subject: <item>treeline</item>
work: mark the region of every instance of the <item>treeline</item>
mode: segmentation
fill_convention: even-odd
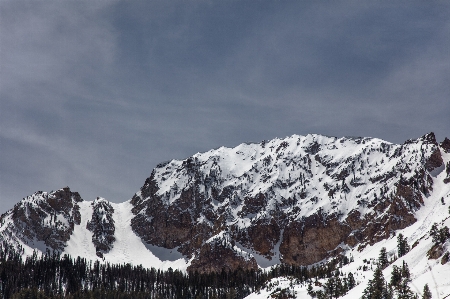
[[[40,255],[35,253],[24,260],[19,252],[4,243],[0,245],[0,298],[99,298],[103,299],[140,298],[203,298],[207,299],[220,298],[243,298],[252,292],[257,291],[273,278],[283,276],[290,276],[296,278],[300,282],[309,282],[314,278],[321,278],[332,277],[336,267],[349,262],[347,258],[335,259],[328,263],[310,268],[286,265],[280,265],[268,271],[243,270],[227,271],[208,273],[191,272],[185,273],[170,268],[166,271],[127,264],[116,264],[93,262],[80,257],[74,258],[68,255],[60,255],[56,253],[48,253]]]

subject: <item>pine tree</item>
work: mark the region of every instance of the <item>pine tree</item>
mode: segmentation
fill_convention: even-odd
[[[317,290],[319,291],[315,292],[315,294],[317,297],[317,299],[328,299],[328,298],[327,294],[322,291],[323,290]]]
[[[383,288],[382,298],[385,299],[393,299],[393,291],[391,286],[390,286],[386,283],[384,290]]]
[[[394,265],[392,269],[391,276],[390,285],[394,287],[400,286],[399,285],[402,278],[401,270],[398,266]]]
[[[433,243],[437,244],[439,240],[439,232],[437,223],[434,223],[431,228],[430,231],[430,236],[432,237]]]
[[[409,280],[407,279],[403,279],[400,284],[397,294],[398,294],[397,298],[400,299],[411,299],[415,297],[414,293],[411,290],[409,284]]]
[[[387,255],[386,249],[387,248],[383,247],[380,252],[378,260],[378,264],[381,269],[385,269],[389,264],[388,258]]]
[[[414,299],[419,297],[411,291],[409,284],[411,281],[410,277],[410,273],[408,265],[404,260],[401,268],[394,265],[393,270],[391,274],[391,286],[395,287],[397,295],[397,299]]]
[[[377,267],[374,273],[374,275],[373,279],[369,281],[367,288],[364,290],[362,299],[384,299],[383,294],[387,294],[386,286],[386,282],[383,275],[382,270],[381,268]]]
[[[448,238],[450,238],[450,234],[449,229],[447,226],[445,226],[439,230],[439,240],[441,244],[445,243]]]
[[[399,257],[404,256],[409,250],[409,246],[405,237],[400,233],[398,236],[397,241],[399,242],[397,243],[398,255]]]
[[[403,261],[401,273],[402,277],[408,280],[410,279],[410,273],[408,265],[405,261]]]
[[[350,273],[348,273],[347,281],[348,287],[349,290],[356,286],[356,283],[353,275],[350,271]]]
[[[311,282],[308,284],[307,291],[308,295],[311,295],[309,296],[314,297],[313,295],[315,295],[314,290],[313,292],[313,288]]]
[[[336,296],[334,296],[335,294],[336,288],[335,279],[334,277],[330,277],[325,284],[324,289],[325,289],[325,293],[329,295],[331,299],[332,298]]]
[[[345,294],[346,292],[345,288],[340,277],[336,277],[335,280],[335,290],[334,294],[335,298],[337,298]]]
[[[425,284],[424,287],[423,292],[422,299],[430,299],[432,298],[432,294],[428,286],[428,284]]]

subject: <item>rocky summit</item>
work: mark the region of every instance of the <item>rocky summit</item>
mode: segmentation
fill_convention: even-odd
[[[423,204],[423,198],[433,190],[433,177],[444,168],[442,153],[445,149],[436,142],[434,134],[430,133],[416,140],[409,140],[400,145],[391,144],[382,140],[371,138],[338,138],[316,135],[298,136],[262,142],[258,144],[243,144],[234,148],[222,148],[195,155],[183,161],[174,160],[158,165],[139,192],[131,200],[133,216],[131,223],[133,231],[146,243],[177,250],[189,259],[193,258],[188,269],[203,271],[217,270],[222,267],[231,268],[252,268],[280,263],[300,265],[310,265],[356,246],[360,248],[387,238],[397,230],[408,226],[415,222],[414,214]]]
[[[120,263],[124,262],[165,269],[170,267],[186,271],[208,272],[225,270],[266,268],[278,264],[308,266],[351,252],[361,252],[379,242],[393,238],[397,232],[415,224],[429,198],[441,198],[444,206],[450,194],[450,139],[438,143],[433,132],[416,139],[408,140],[402,144],[395,144],[375,138],[346,137],[338,138],[319,135],[294,136],[257,143],[245,143],[233,148],[223,147],[194,155],[184,160],[172,160],[159,164],[152,172],[138,192],[127,201],[117,204],[100,197],[91,202],[83,200],[77,192],[72,192],[68,187],[52,192],[38,192],[19,201],[14,208],[1,216],[0,241],[23,247],[23,255],[32,254],[33,250],[59,252],[88,258]]]

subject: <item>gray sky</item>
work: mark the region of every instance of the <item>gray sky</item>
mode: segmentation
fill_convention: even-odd
[[[138,191],[157,163],[175,158],[179,159],[220,146],[235,146],[241,143],[299,134],[315,133],[336,136],[371,136],[398,143],[434,131],[440,141],[450,134],[450,5],[448,1],[109,1],[42,1],[0,0],[0,213],[9,209],[22,198],[38,190],[49,191],[68,186],[89,201],[100,195],[116,203],[126,200]]]

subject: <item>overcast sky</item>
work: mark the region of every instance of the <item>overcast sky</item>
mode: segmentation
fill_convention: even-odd
[[[315,133],[336,136],[360,136],[375,137],[398,143],[434,131],[441,142],[450,132],[450,6],[448,1],[123,1],[40,1],[0,0],[0,214],[9,209],[22,198],[38,190],[49,191],[68,186],[89,201],[100,195],[115,203],[127,200],[140,188],[158,162],[186,157],[214,148],[299,134]]]

